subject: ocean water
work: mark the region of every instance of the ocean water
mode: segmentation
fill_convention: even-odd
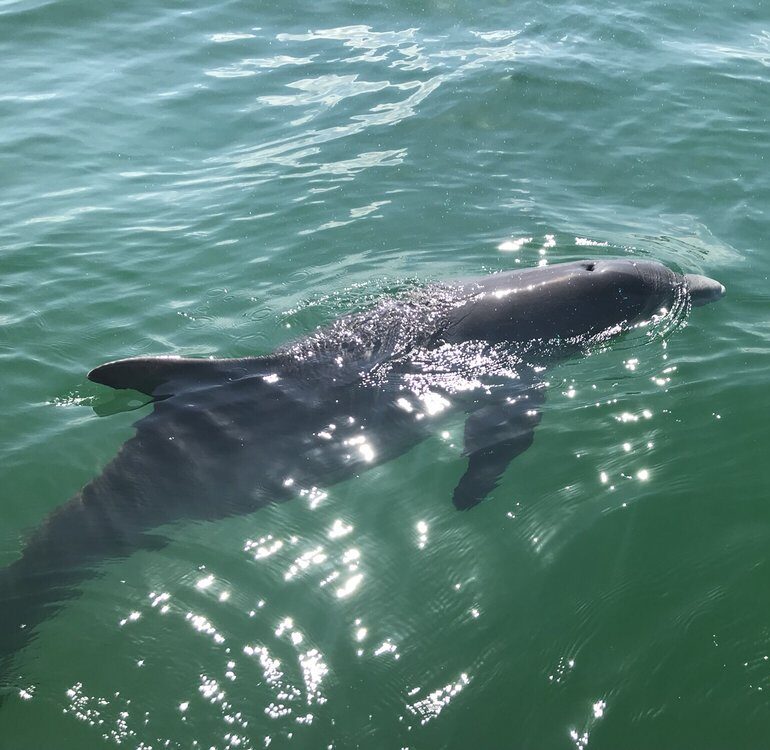
[[[501,3],[323,0],[317,3],[104,4],[62,0],[0,0],[0,373],[0,565],[16,560],[30,531],[102,469],[148,409],[86,380],[87,370],[113,358],[150,354],[227,357],[263,354],[335,317],[416,283],[586,257],[653,257],[677,269],[717,277],[729,291],[720,303],[694,310],[687,325],[660,337],[631,337],[549,371],[548,401],[532,449],[515,461],[492,496],[467,514],[453,510],[451,493],[464,469],[459,417],[406,455],[332,488],[316,507],[306,498],[214,523],[181,523],[164,529],[170,544],[107,563],[15,659],[0,711],[1,750],[100,748],[534,748],[764,748],[770,736],[770,440],[770,253],[770,8],[755,2]]]

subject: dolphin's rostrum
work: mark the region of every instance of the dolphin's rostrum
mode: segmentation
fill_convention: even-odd
[[[152,412],[136,423],[136,432],[97,478],[52,513],[31,536],[18,559],[0,573],[0,659],[8,658],[31,639],[36,626],[76,593],[77,583],[97,572],[99,562],[164,542],[150,533],[155,527],[184,518],[213,519],[254,510],[265,504],[316,491],[405,452],[434,431],[439,414],[453,407],[466,413],[463,448],[469,464],[452,497],[459,510],[474,507],[493,490],[510,461],[531,445],[545,395],[541,372],[551,364],[649,320],[715,300],[725,292],[721,284],[703,276],[684,276],[652,261],[600,259],[503,272],[468,281],[431,285],[399,299],[385,299],[368,311],[351,314],[265,357],[208,360],[171,357],[145,357],[112,362],[90,371],[90,380],[116,388],[138,390],[155,400]]]

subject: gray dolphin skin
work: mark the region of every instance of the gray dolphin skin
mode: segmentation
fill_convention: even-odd
[[[471,280],[429,285],[396,299],[384,298],[371,309],[346,316],[267,356],[235,359],[187,359],[175,357],[144,357],[110,362],[89,372],[90,380],[117,389],[134,389],[152,398],[152,411],[135,424],[136,431],[100,475],[48,516],[28,540],[18,559],[0,572],[0,660],[5,663],[34,637],[36,627],[76,594],[79,582],[97,574],[101,562],[166,542],[151,530],[182,519],[210,520],[253,511],[265,505],[319,492],[372,466],[393,459],[435,432],[446,412],[465,413],[464,453],[469,463],[453,494],[454,506],[464,511],[478,504],[495,488],[508,464],[530,446],[545,398],[543,372],[550,366],[644,323],[716,300],[724,294],[724,286],[703,276],[681,275],[654,261],[598,259],[498,273]],[[9,670],[0,685],[11,686]]]

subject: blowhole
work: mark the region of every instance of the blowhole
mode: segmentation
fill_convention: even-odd
[[[595,270],[595,263],[591,262],[589,263],[585,263],[583,267],[587,271],[591,272]]]

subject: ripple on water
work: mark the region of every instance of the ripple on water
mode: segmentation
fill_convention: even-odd
[[[766,476],[761,459],[768,342],[762,197],[766,194],[761,88],[767,79],[767,34],[739,8],[721,12],[717,45],[704,30],[720,9],[575,9],[564,15],[489,7],[468,21],[452,3],[359,24],[343,5],[259,13],[232,4],[184,10],[0,0],[7,53],[19,72],[0,81],[5,186],[2,194],[4,449],[7,556],[17,553],[21,534],[114,455],[135,415],[96,419],[87,404],[103,401],[83,380],[87,368],[107,359],[141,353],[238,356],[266,352],[352,309],[368,308],[379,294],[401,295],[421,281],[594,255],[652,257],[683,270],[725,276],[730,296],[681,331],[678,316],[552,372],[544,419],[531,450],[517,460],[490,499],[472,513],[455,514],[450,495],[463,470],[461,417],[403,458],[352,480],[240,519],[165,529],[173,544],[116,562],[48,624],[22,661],[17,702],[4,704],[0,720],[20,745],[171,747],[483,746],[620,747],[660,726],[707,747],[710,716],[731,728],[765,721],[770,635],[761,604],[767,578]],[[750,746],[749,734],[720,746]],[[138,405],[117,399],[116,413]]]

